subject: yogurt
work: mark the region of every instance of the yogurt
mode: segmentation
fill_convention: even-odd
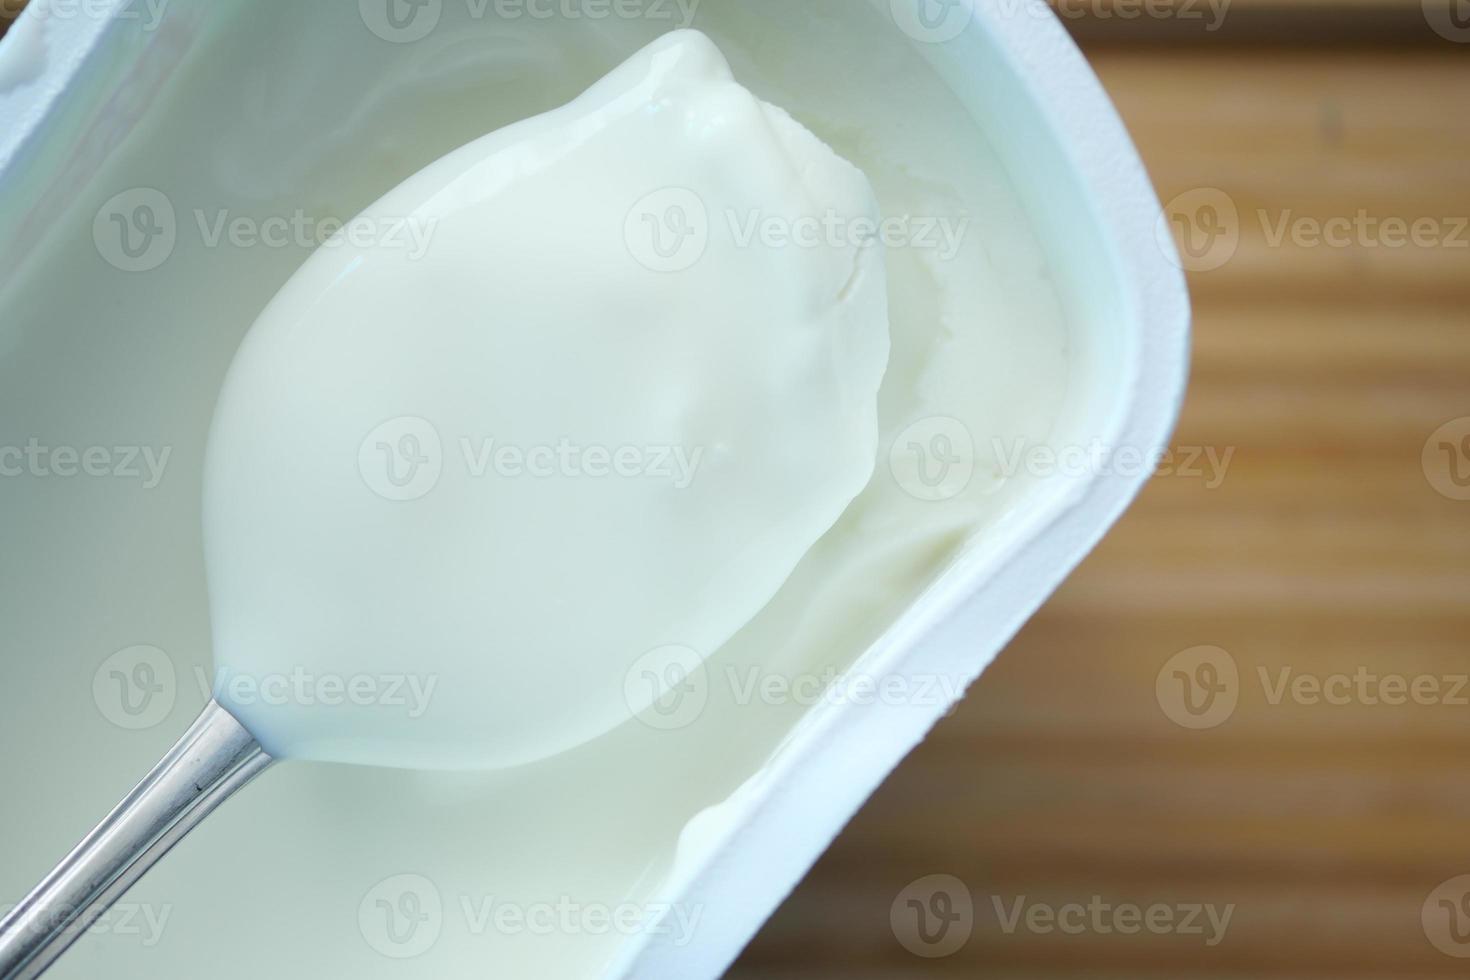
[[[160,930],[97,929],[56,964],[57,978],[111,975],[193,978],[205,962],[220,980],[287,974],[350,978],[593,977],[657,926],[649,918],[628,930],[499,928],[494,912],[571,902],[584,911],[657,911],[670,881],[705,858],[717,828],[816,710],[809,682],[844,673],[893,629],[962,549],[987,550],[1037,515],[1045,494],[1016,462],[1016,448],[1069,446],[1091,431],[1085,392],[1102,376],[1088,347],[1096,304],[1067,305],[1066,272],[1107,265],[1062,262],[1023,200],[1038,180],[1013,181],[994,136],[1004,125],[934,69],[932,50],[903,31],[884,0],[703,0],[695,18],[752,93],[784,109],[869,177],[886,221],[910,221],[885,249],[892,350],[879,398],[879,465],[873,478],[754,618],[705,663],[702,688],[671,717],[643,715],[575,749],[509,770],[437,772],[296,762],[278,766],[211,817],[128,894],[129,903],[173,913]],[[52,803],[46,820],[12,820],[4,841],[0,888],[21,895],[175,740],[216,687],[199,527],[206,438],[225,374],[258,314],[316,247],[232,238],[235,220],[348,219],[433,161],[490,132],[565,104],[671,27],[674,4],[651,0],[637,17],[509,17],[498,4],[420,4],[416,41],[385,40],[351,2],[276,5],[268,18],[242,0],[172,0],[154,34],[125,30],[106,54],[120,66],[79,78],[63,115],[37,141],[38,165],[14,168],[0,223],[0,446],[107,447],[115,464],[106,477],[61,477],[48,470],[1,478],[0,616],[7,625],[0,706],[11,731],[60,733],[0,760],[0,778]],[[143,187],[171,201],[176,239],[159,243],[150,271],[125,272],[95,230]],[[1030,139],[1024,101],[1000,83],[982,92],[991,110],[1014,110],[1013,135]],[[710,914],[676,935],[702,946],[719,922]],[[391,914],[412,897],[427,916],[416,930]],[[153,39],[145,59],[122,45]],[[166,460],[155,480],[144,459]]]
[[[887,297],[877,200],[865,177],[784,112],[747,92],[709,38],[687,29],[658,38],[569,105],[485,136],[425,167],[351,221],[288,282],[248,334],[226,381],[212,429],[205,485],[205,537],[220,699],[277,756],[426,768],[474,768],[520,764],[585,743],[645,709],[748,623],[871,478],[878,449],[877,398],[888,355]]]

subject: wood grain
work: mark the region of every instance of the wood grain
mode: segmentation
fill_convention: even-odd
[[[0,37],[4,36],[11,24],[20,14],[26,5],[27,0],[0,0]]]
[[[1470,708],[1442,693],[1432,704],[1311,703],[1293,695],[1270,697],[1283,675],[1453,678],[1470,672],[1470,505],[1437,494],[1420,463],[1425,440],[1444,421],[1470,415],[1470,248],[1441,245],[1392,249],[1361,241],[1342,248],[1269,241],[1256,212],[1324,218],[1356,214],[1447,219],[1470,214],[1470,46],[1442,42],[1415,50],[1194,48],[1102,45],[1093,61],[1137,139],[1164,201],[1199,186],[1223,189],[1240,207],[1239,250],[1223,267],[1191,275],[1198,318],[1193,384],[1176,443],[1235,453],[1220,483],[1182,476],[1158,476],[1115,532],[1003,655],[962,706],[889,780],[750,948],[730,975],[741,978],[1003,977],[1018,980],[1101,978],[1391,978],[1464,976],[1468,964],[1432,946],[1420,915],[1433,888],[1470,870]],[[1001,928],[994,901],[1008,909],[1019,898],[1055,906],[1090,901],[1234,906],[1230,928],[1213,948],[1189,935],[1049,934]],[[908,953],[890,928],[890,907],[908,883],[935,872],[957,876],[974,896],[974,932],[959,952],[929,960]],[[1224,648],[1239,667],[1238,707],[1219,728],[1195,731],[1175,725],[1161,708],[1155,680],[1173,654],[1204,644]]]
[[[1310,47],[1433,48],[1445,42],[1431,27],[1431,18],[1442,22],[1461,0],[1047,0],[1078,40],[1091,46],[1153,44],[1179,51],[1180,47],[1246,45],[1255,50]]]

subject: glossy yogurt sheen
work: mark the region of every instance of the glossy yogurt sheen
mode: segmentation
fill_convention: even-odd
[[[885,218],[915,216],[915,239],[891,238],[885,255],[892,349],[879,396],[875,475],[758,613],[705,663],[706,685],[673,715],[631,720],[575,749],[525,766],[483,773],[434,773],[301,762],[278,766],[212,817],[129,893],[134,918],[83,937],[53,971],[60,980],[116,976],[243,978],[589,978],[652,928],[695,943],[707,927],[697,908],[659,910],[660,887],[674,866],[694,858],[726,802],[760,774],[813,707],[807,680],[846,670],[963,548],[1029,507],[1034,489],[1014,466],[1015,449],[1069,440],[1068,397],[1088,372],[1029,219],[987,136],[881,1],[703,0],[692,22],[657,16],[678,6],[648,3],[637,18],[497,18],[491,6],[445,1],[432,28],[412,41],[385,40],[350,2],[270,5],[172,0],[152,35],[125,36],[106,52],[110,68],[83,76],[38,151],[66,179],[31,223],[36,194],[0,195],[0,445],[138,447],[136,475],[69,479],[28,473],[0,480],[0,611],[5,731],[42,734],[0,760],[0,780],[27,793],[1,800],[0,896],[20,896],[148,769],[209,698],[215,675],[200,526],[206,437],[226,373],[253,321],[313,252],[315,243],[274,247],[212,236],[221,219],[349,219],[424,167],[485,134],[566,104],[669,29],[691,25],[714,40],[742,86],[790,116],[867,175]],[[176,218],[172,249],[149,271],[129,272],[110,261],[94,228],[140,187],[164,194]],[[514,928],[514,913],[572,906],[571,928]],[[943,479],[933,447],[966,445],[974,450]],[[635,912],[633,932],[596,927],[598,910]],[[950,229],[952,239],[919,236],[922,224]],[[44,819],[35,819],[30,800],[51,800]],[[28,170],[13,187],[44,184]]]
[[[359,214],[293,276],[249,332],[226,381],[211,433],[205,484],[205,538],[220,698],[276,756],[434,769],[517,765],[577,746],[621,724],[682,682],[764,605],[872,476],[877,450],[877,396],[888,354],[887,299],[877,201],[865,177],[782,111],[751,96],[706,35],[686,30],[668,34],[636,54],[568,106],[483,137],[429,165]],[[798,240],[740,231],[770,222],[808,233]]]

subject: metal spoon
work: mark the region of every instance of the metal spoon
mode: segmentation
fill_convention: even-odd
[[[0,980],[28,980],[39,976],[161,857],[219,805],[274,762],[239,721],[212,699],[189,729],[137,786],[0,922]]]

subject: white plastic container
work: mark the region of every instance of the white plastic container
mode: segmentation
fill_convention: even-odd
[[[1077,347],[1072,355],[1090,365],[1088,382],[1073,387],[1069,412],[1082,426],[1068,437],[1147,454],[1164,447],[1178,410],[1187,372],[1189,301],[1150,183],[1119,119],[1081,55],[1041,0],[935,4],[928,0],[871,0],[906,33],[993,143],[1045,253]],[[700,910],[698,940],[686,943],[667,931],[649,930],[616,943],[603,975],[682,980],[719,976],[873,790],[952,705],[947,700],[919,699],[905,703],[820,702],[809,707],[769,760],[721,804],[702,809],[679,834],[677,852],[649,899]],[[47,215],[84,190],[111,149],[164,108],[161,95],[214,14],[196,6],[148,31],[129,29],[165,10],[138,0],[81,0],[46,15],[26,13],[0,47],[0,178],[12,205],[0,209],[0,269],[48,259],[29,253],[44,232]],[[971,682],[1117,519],[1148,477],[1147,467],[1103,467],[1084,474],[1050,481],[962,551],[851,668],[862,676],[952,677],[958,689]],[[63,156],[45,137],[54,126],[95,117]],[[242,933],[259,936],[280,915],[239,924]],[[334,962],[335,934],[323,936],[320,962]],[[154,740],[165,744],[176,732],[163,725]],[[198,147],[200,166],[213,165],[208,148]],[[69,813],[62,836],[81,828]],[[85,961],[85,942],[68,956]],[[360,974],[343,958],[342,976]],[[98,90],[110,101],[99,113]],[[117,775],[124,786],[136,772]]]

